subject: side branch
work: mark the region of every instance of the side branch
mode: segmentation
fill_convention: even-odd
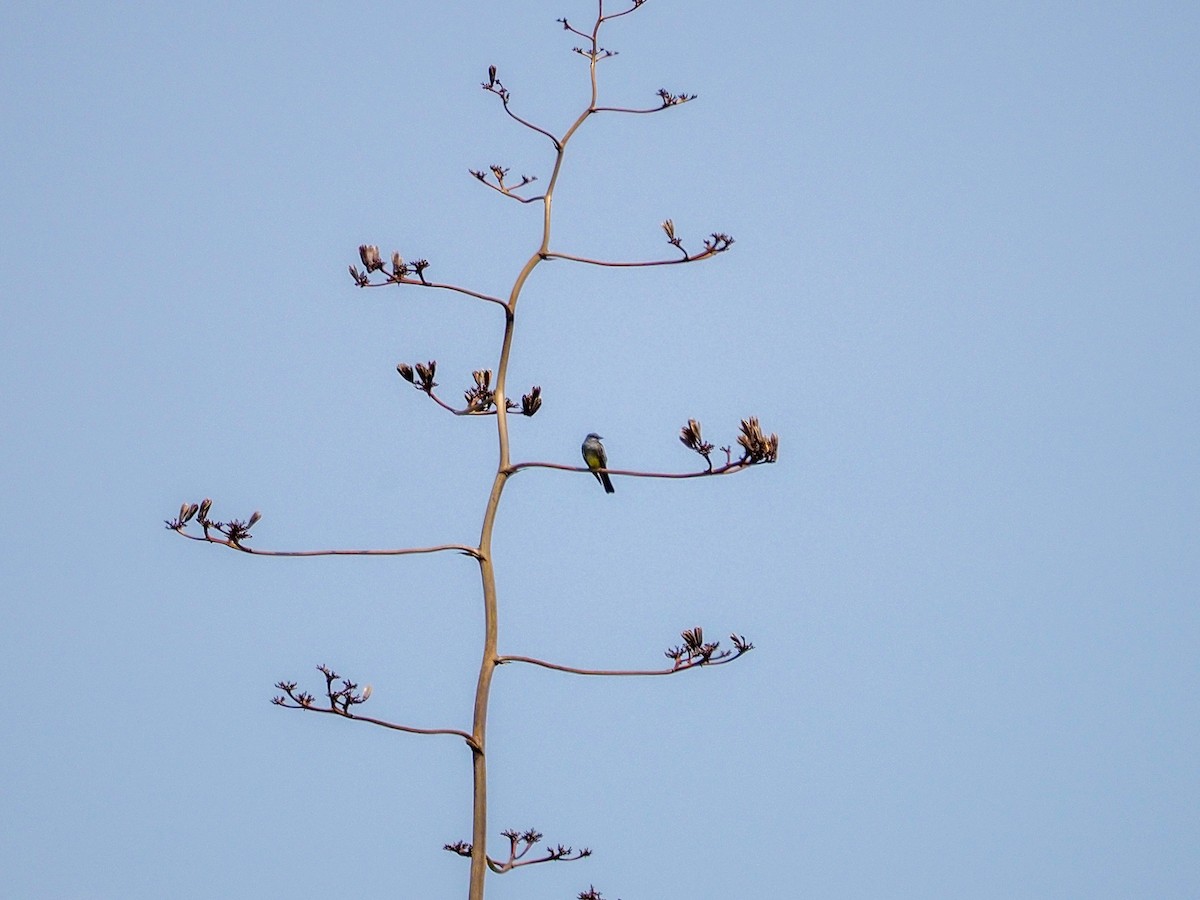
[[[542,863],[563,861],[568,862],[583,859],[591,855],[591,850],[587,847],[576,850],[570,846],[559,844],[553,847],[548,847],[544,856],[531,859],[524,858],[533,846],[540,842],[543,835],[535,829],[529,829],[524,832],[509,829],[501,833],[510,841],[510,855],[506,861],[500,862],[487,855],[486,862],[489,869],[496,874],[503,874],[519,867]],[[472,844],[462,840],[444,845],[444,849],[468,858],[472,855]]]
[[[501,99],[504,110],[511,118],[520,124],[548,138],[552,143],[556,151],[561,151],[562,143],[555,135],[515,114],[510,107],[511,94],[497,77],[496,67],[491,65],[488,72],[489,79],[481,85],[483,89],[496,95]]]
[[[351,706],[363,704],[371,697],[371,685],[366,685],[360,692],[358,684],[345,679],[336,688],[334,683],[340,677],[324,664],[316,667],[326,679],[327,707],[316,707],[316,698],[310,693],[297,691],[297,683],[281,681],[274,686],[283,693],[272,698],[272,703],[280,707],[334,715],[375,725],[392,730],[421,735],[450,735],[460,737],[477,753],[480,749],[471,734],[457,729],[439,728],[429,729],[403,725],[375,718],[353,714],[349,711]]]
[[[715,232],[704,240],[704,250],[694,254],[688,252],[682,245],[682,240],[676,236],[673,221],[667,218],[661,226],[667,237],[667,242],[678,250],[682,254],[680,258],[664,260],[640,261],[607,261],[546,250],[541,255],[543,259],[561,259],[593,265],[609,267],[648,267],[696,262],[707,259],[725,252],[733,245],[735,239],[728,234]]]
[[[433,392],[439,384],[435,381],[437,360],[431,360],[425,363],[408,364],[400,362],[396,368],[401,377],[415,388],[425,394],[439,406],[457,416],[497,415],[496,392],[492,387],[492,369],[476,370],[472,373],[475,386],[464,391],[466,406],[461,409],[451,406]],[[534,385],[528,393],[523,395],[519,404],[510,398],[505,398],[506,411],[522,414],[527,417],[535,415],[542,405],[540,386]]]
[[[521,662],[565,673],[589,676],[651,676],[672,675],[695,668],[727,664],[737,659],[755,647],[743,637],[736,634],[729,635],[735,649],[718,652],[719,642],[704,642],[702,629],[697,627],[681,632],[684,645],[666,650],[664,655],[673,660],[673,666],[663,669],[641,670],[608,670],[586,669],[558,664],[535,658],[516,655],[505,655],[498,658],[497,663]]]
[[[505,471],[510,474],[529,468],[544,468],[571,472],[600,473],[639,478],[672,479],[686,479],[731,474],[757,464],[746,459],[739,459],[722,466],[694,472],[678,473],[656,472],[607,468],[593,468],[556,463],[537,461],[531,461],[512,464]]]
[[[495,184],[489,181],[486,173],[481,170],[469,170],[470,174],[487,187],[505,196],[525,204],[545,199],[545,194],[532,197],[521,197],[516,191],[537,180],[535,176],[522,176],[519,184],[511,186],[505,183],[505,178],[510,170],[498,165],[491,165],[490,170],[495,180]]]
[[[504,300],[459,286],[428,281],[423,274],[430,265],[429,260],[419,259],[412,262],[405,262],[398,252],[393,252],[390,271],[383,261],[378,246],[364,244],[359,247],[360,259],[365,267],[365,272],[352,265],[347,268],[357,286],[361,288],[374,288],[397,284],[404,284],[450,291],[498,305],[508,310],[508,305]],[[371,273],[377,271],[382,274],[386,280],[376,282],[371,280]]]
[[[386,549],[327,549],[292,551],[264,550],[247,546],[245,542],[252,538],[250,530],[261,518],[261,514],[255,511],[247,521],[235,519],[225,522],[211,520],[208,515],[212,501],[207,498],[200,503],[182,504],[178,518],[165,521],[165,526],[186,539],[220,545],[251,555],[273,557],[362,556],[398,556],[453,551],[481,560],[483,556],[479,548],[463,544],[444,544],[435,546]],[[203,530],[200,535],[189,533],[186,529],[194,518]]]
[[[734,461],[731,446],[720,447],[726,458],[725,465],[714,468],[712,457],[715,446],[703,438],[701,425],[696,419],[690,419],[680,432],[680,441],[703,458],[707,465],[706,470],[688,473],[666,473],[625,470],[588,466],[582,467],[548,462],[527,462],[510,465],[504,470],[511,475],[523,468],[548,468],[566,471],[648,478],[673,479],[684,479],[729,474],[755,465],[775,463],[778,459],[779,437],[774,433],[768,435],[764,433],[756,416],[741,420],[738,442],[742,449],[742,456]]]
[[[657,93],[660,99],[660,103],[657,107],[643,108],[603,107],[594,107],[592,112],[608,112],[634,114],[645,114],[654,113],[695,100],[698,95],[682,93],[674,94],[664,89],[660,89]]]

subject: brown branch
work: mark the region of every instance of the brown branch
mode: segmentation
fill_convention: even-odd
[[[703,630],[698,627],[681,632],[685,644],[666,651],[666,656],[674,661],[672,666],[664,669],[644,670],[610,670],[588,669],[553,663],[537,658],[518,655],[506,655],[498,657],[498,663],[520,662],[566,673],[588,676],[657,676],[670,675],[696,668],[721,665],[734,661],[755,647],[738,634],[729,635],[735,649],[718,651],[719,642],[706,643],[703,639]]]
[[[387,280],[380,282],[359,282],[359,286],[365,288],[378,288],[397,284],[401,284],[452,291],[467,296],[496,304],[507,309],[507,303],[501,299],[455,285],[418,280],[405,277],[393,277],[389,276]]]
[[[498,96],[501,100],[504,110],[509,117],[526,127],[548,138],[553,144],[556,151],[561,151],[563,145],[558,138],[548,131],[526,120],[512,111],[509,104],[511,98],[511,94],[501,81],[495,77],[495,69],[493,66],[489,71],[489,81],[481,85],[483,89]]]
[[[342,688],[335,690],[333,683],[339,676],[323,664],[317,667],[326,678],[326,692],[329,702],[329,708],[315,706],[315,698],[307,692],[296,692],[296,683],[281,681],[274,686],[283,693],[272,698],[272,703],[279,707],[317,713],[332,714],[340,717],[363,722],[392,730],[421,735],[448,735],[460,737],[476,752],[480,751],[478,744],[469,733],[457,729],[439,728],[430,729],[404,725],[372,717],[357,715],[350,712],[348,707],[366,702],[372,692],[369,685],[360,693],[357,684],[347,681],[342,681]]]
[[[608,261],[551,251],[544,252],[543,259],[560,259],[587,264],[608,267],[649,267],[697,262],[713,257],[725,251],[733,240],[723,235],[719,237],[727,239],[727,243],[707,245],[704,251],[693,255],[679,247],[684,256],[677,259],[642,261]]]
[[[535,658],[518,655],[504,655],[498,658],[499,663],[521,662],[557,671],[573,674],[591,676],[655,676],[670,675],[706,665],[718,665],[732,661],[732,658],[708,663],[692,663],[664,669],[646,670],[601,670],[585,669],[558,664]]]
[[[483,556],[480,548],[461,544],[444,544],[435,546],[389,549],[329,549],[294,551],[264,550],[247,546],[244,542],[252,537],[248,530],[262,518],[256,511],[245,523],[239,520],[220,522],[208,518],[212,501],[206,498],[201,504],[183,503],[178,517],[165,523],[168,529],[189,540],[221,545],[251,555],[275,557],[362,556],[398,556],[453,551],[481,560]],[[191,534],[185,529],[194,518],[203,530],[201,535]]]
[[[593,112],[610,112],[634,114],[645,114],[659,112],[697,99],[697,95],[684,93],[674,94],[664,89],[660,89],[657,93],[660,99],[660,105],[656,107],[640,109],[616,107],[592,107]]]
[[[503,874],[519,867],[555,861],[571,862],[591,856],[591,849],[584,847],[576,851],[573,847],[559,844],[546,850],[546,856],[527,860],[523,859],[533,847],[542,840],[543,835],[534,828],[521,832],[511,829],[501,833],[510,841],[510,854],[508,860],[500,862],[487,855],[483,856],[487,866],[495,874]],[[444,845],[444,849],[465,857],[472,857],[473,846],[470,842],[460,841]]]
[[[304,710],[309,712],[329,714],[352,720],[359,721],[402,732],[423,735],[450,735],[460,737],[474,750],[479,750],[471,734],[455,729],[427,729],[393,723],[372,717],[362,716],[334,709],[322,708],[284,703],[274,703],[281,708]]]
[[[477,548],[461,544],[448,544],[428,547],[387,549],[333,549],[290,551],[277,551],[255,548],[223,538],[218,538],[208,534],[201,536],[191,534],[181,529],[173,529],[184,538],[225,546],[252,555],[270,557],[364,556],[397,556],[423,554],[447,551],[456,551],[477,559],[483,558]]]
[[[597,107],[592,111],[597,113],[604,112],[635,114],[646,114],[659,112],[670,107],[669,105],[664,105],[656,107],[640,109],[615,107]]]
[[[522,197],[514,192],[536,180],[534,176],[523,176],[520,184],[510,187],[503,182],[504,175],[508,171],[494,165],[491,169],[496,180],[495,184],[488,180],[486,174],[481,170],[469,170],[470,174],[487,187],[505,196],[524,204],[539,201],[545,198],[544,194],[528,198]]]
[[[642,478],[673,479],[686,479],[729,474],[761,463],[744,458],[717,467],[695,472],[683,473],[670,473],[604,468],[592,469],[588,467],[537,461],[522,462],[510,465],[506,471],[512,473],[528,468],[545,468],[571,472],[596,473]]]
[[[603,0],[601,0],[600,5],[601,14],[597,24],[627,15],[635,11],[643,5],[646,0],[632,0],[632,5],[627,9],[621,12],[608,15],[603,15],[602,11],[603,7]]]
[[[526,860],[511,859],[505,863],[498,863],[490,857],[487,858],[487,863],[490,870],[497,874],[503,874],[520,867],[555,861],[567,862],[580,860],[591,855],[590,849],[584,848],[577,851],[570,847],[560,846],[555,848],[547,850],[547,855],[539,858]],[[527,848],[521,855],[527,852]]]
[[[483,409],[473,408],[469,406],[459,409],[448,404],[441,399],[431,390],[425,390],[417,386],[417,389],[426,394],[439,406],[457,416],[479,416],[496,415],[498,411],[494,408],[488,409]],[[516,408],[515,403],[509,407],[510,411]]]

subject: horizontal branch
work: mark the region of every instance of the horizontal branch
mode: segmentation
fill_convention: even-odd
[[[357,286],[361,288],[382,287],[393,284],[402,284],[446,290],[479,299],[502,306],[508,311],[508,303],[498,298],[455,285],[431,282],[426,279],[425,272],[432,264],[425,258],[405,262],[398,251],[391,254],[391,271],[384,261],[377,245],[360,244],[359,257],[366,271],[360,271],[354,264],[348,267],[349,273]],[[371,282],[371,272],[381,272],[385,279],[381,282]]]
[[[203,535],[194,535],[186,532],[181,527],[171,529],[186,539],[220,545],[252,555],[272,557],[362,556],[395,556],[424,554],[448,551],[454,551],[482,560],[482,555],[478,548],[462,544],[447,544],[428,547],[399,548],[395,549],[327,549],[291,551],[266,550],[250,547],[240,542],[207,534]]]
[[[729,236],[719,234],[705,242],[705,250],[692,255],[673,241],[683,254],[680,258],[642,261],[608,261],[559,252],[547,251],[541,254],[543,259],[561,259],[581,263],[605,267],[649,267],[684,264],[698,262],[715,256],[726,251],[734,241]]]
[[[478,751],[478,746],[473,737],[469,733],[456,729],[428,729],[402,725],[371,717],[357,715],[339,710],[279,702],[274,702],[276,706],[289,709],[297,709],[309,712],[329,714],[348,719],[363,722],[392,730],[421,735],[449,735],[461,738],[474,750]]]
[[[365,288],[376,288],[399,284],[403,284],[451,291],[498,305],[507,309],[507,303],[502,299],[454,285],[430,282],[405,277],[399,278],[390,277],[384,282],[359,282],[359,286]]]
[[[690,669],[701,667],[698,663],[663,669],[649,670],[605,670],[585,669],[558,664],[535,658],[517,655],[504,655],[497,658],[498,665],[513,662],[520,662],[571,674],[594,676],[653,676],[670,675]],[[721,663],[710,663],[710,665],[716,665]]]
[[[604,112],[634,114],[640,114],[657,113],[671,107],[661,105],[656,107],[646,108],[601,107],[595,107],[592,111],[596,113]]]
[[[516,463],[505,469],[505,473],[514,474],[521,469],[532,468],[545,468],[571,472],[592,473],[605,473],[612,475],[640,478],[673,479],[686,479],[729,474],[759,464],[747,458],[743,458],[718,467],[694,472],[682,473],[672,473],[631,470],[621,470],[609,468],[599,468],[593,469],[586,466],[577,466],[555,463],[535,461]]]
[[[496,663],[521,662],[557,671],[573,674],[593,676],[650,676],[669,675],[695,668],[727,664],[754,649],[754,645],[737,633],[729,635],[734,649],[719,650],[719,642],[705,642],[703,628],[697,627],[682,631],[683,644],[668,650],[663,654],[673,661],[673,665],[665,669],[645,670],[607,670],[587,669],[552,663],[541,659],[516,655],[499,656]]]
[[[462,738],[476,753],[481,752],[479,744],[471,734],[457,729],[438,728],[432,729],[403,725],[372,717],[356,715],[349,712],[350,708],[367,702],[372,692],[370,684],[359,692],[359,684],[342,678],[340,687],[334,687],[340,676],[326,665],[320,665],[316,667],[325,678],[328,707],[318,707],[314,696],[306,691],[297,691],[296,682],[280,681],[274,686],[283,693],[272,698],[272,703],[278,707],[334,715],[375,725],[392,730],[421,735],[450,735]]]
[[[609,112],[633,114],[646,114],[658,112],[678,106],[696,99],[697,95],[684,93],[676,94],[670,92],[665,89],[661,89],[657,92],[661,102],[657,107],[645,108],[603,107],[592,107],[591,112]]]

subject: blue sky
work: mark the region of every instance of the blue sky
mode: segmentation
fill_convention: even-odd
[[[604,33],[603,100],[648,106],[659,88],[700,94],[697,102],[653,116],[593,118],[572,144],[555,206],[557,250],[618,260],[665,253],[659,222],[669,217],[691,247],[713,230],[736,236],[732,252],[700,265],[620,272],[556,262],[539,267],[522,298],[510,383],[543,386],[544,410],[514,424],[514,458],[575,463],[585,433],[603,433],[613,467],[683,471],[695,465],[675,437],[690,416],[723,445],[746,414],[782,436],[781,462],[730,478],[680,482],[619,479],[610,498],[588,476],[533,469],[511,480],[497,526],[502,651],[597,667],[653,666],[684,627],[746,634],[759,649],[731,666],[664,679],[600,681],[508,665],[496,675],[490,735],[493,829],[538,827],[550,842],[592,847],[592,859],[492,878],[488,897],[572,897],[592,883],[608,897],[1194,897],[1200,890],[1198,594],[1200,263],[1200,11],[1184,4],[676,4],[654,0]],[[495,457],[493,422],[448,417],[398,379],[394,364],[435,358],[448,396],[497,358],[496,308],[429,291],[356,291],[345,272],[363,241],[432,261],[430,277],[502,294],[538,240],[537,212],[479,187],[466,171],[496,163],[546,179],[551,155],[477,86],[495,63],[521,114],[559,132],[586,102],[585,68],[555,18],[585,24],[590,4],[230,5],[184,7],[15,2],[0,10],[0,279],[4,497],[0,510],[0,652],[9,671],[0,833],[0,894],[34,898],[463,896],[467,866],[440,846],[469,835],[469,753],[454,738],[416,738],[269,706],[277,679],[317,688],[319,662],[374,688],[369,712],[420,726],[467,727],[482,632],[477,570],[466,558],[272,560],[182,542],[160,526],[184,501],[213,496],[218,517],[264,512],[254,542],[265,548],[398,546],[476,540]]]

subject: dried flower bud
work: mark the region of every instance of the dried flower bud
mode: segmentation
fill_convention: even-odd
[[[400,376],[410,384],[414,382],[414,375],[413,366],[402,362],[397,364],[396,368]]]
[[[660,89],[657,93],[660,98],[663,108],[688,102],[697,98],[697,94],[674,94],[664,89]]]
[[[779,440],[777,433],[766,437],[763,433],[756,417],[750,417],[741,421],[741,433],[738,438],[738,442],[744,448],[743,459],[752,464],[765,462],[773,463],[777,460]]]
[[[497,72],[497,67],[494,65],[490,65],[488,71],[489,86],[494,86],[496,82]]]
[[[541,387],[536,385],[531,388],[530,392],[522,396],[521,405],[522,414],[529,417],[534,415],[540,408],[542,404],[541,395]]]
[[[420,380],[420,388],[428,392],[438,385],[434,380],[436,369],[436,361],[431,360],[427,363],[420,363],[416,364],[416,372]]]
[[[694,419],[689,419],[687,425],[681,429],[680,440],[684,445],[702,455],[707,459],[713,449],[713,445],[703,440],[700,423]]]

